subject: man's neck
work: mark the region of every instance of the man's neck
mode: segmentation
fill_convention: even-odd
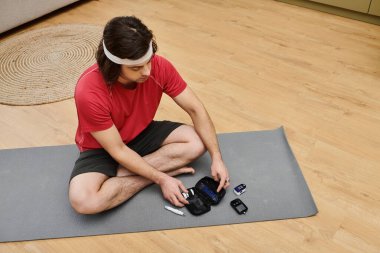
[[[123,84],[122,83],[122,87],[129,90],[133,90],[136,89],[138,84],[135,82],[131,82],[133,83]]]
[[[137,83],[126,79],[120,76],[119,77],[117,81],[121,84],[123,88],[127,89],[132,90],[137,88]]]

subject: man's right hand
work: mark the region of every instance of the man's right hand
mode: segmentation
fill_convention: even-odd
[[[188,193],[187,189],[186,188],[181,181],[168,175],[164,175],[160,179],[158,184],[160,185],[164,198],[170,202],[172,204],[178,207],[183,207],[185,203],[186,205],[190,203],[185,199],[181,193],[181,192],[185,192]]]

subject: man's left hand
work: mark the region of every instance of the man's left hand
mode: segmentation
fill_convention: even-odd
[[[222,159],[216,159],[212,161],[211,170],[211,174],[213,178],[215,181],[219,181],[219,185],[217,189],[217,193],[218,191],[219,193],[222,188],[226,189],[230,184],[230,180],[228,171]]]

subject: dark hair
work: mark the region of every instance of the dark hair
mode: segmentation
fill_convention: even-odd
[[[109,51],[114,55],[120,58],[125,59],[125,58],[133,60],[140,58],[145,55],[149,48],[150,41],[152,40],[153,52],[155,54],[158,48],[152,32],[141,21],[141,20],[133,16],[124,16],[122,17],[116,17],[109,21],[104,28],[102,40],[100,41],[96,55],[97,63],[105,81],[108,85],[112,85],[119,77],[121,70],[121,66],[109,60],[106,56],[103,49],[103,40],[108,51]]]

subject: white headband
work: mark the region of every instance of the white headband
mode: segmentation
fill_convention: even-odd
[[[103,49],[106,56],[109,60],[117,64],[125,65],[129,66],[138,65],[142,64],[149,60],[153,54],[152,40],[151,42],[150,42],[148,51],[147,51],[145,55],[138,59],[134,60],[126,59],[122,59],[114,55],[108,51],[103,40]]]

